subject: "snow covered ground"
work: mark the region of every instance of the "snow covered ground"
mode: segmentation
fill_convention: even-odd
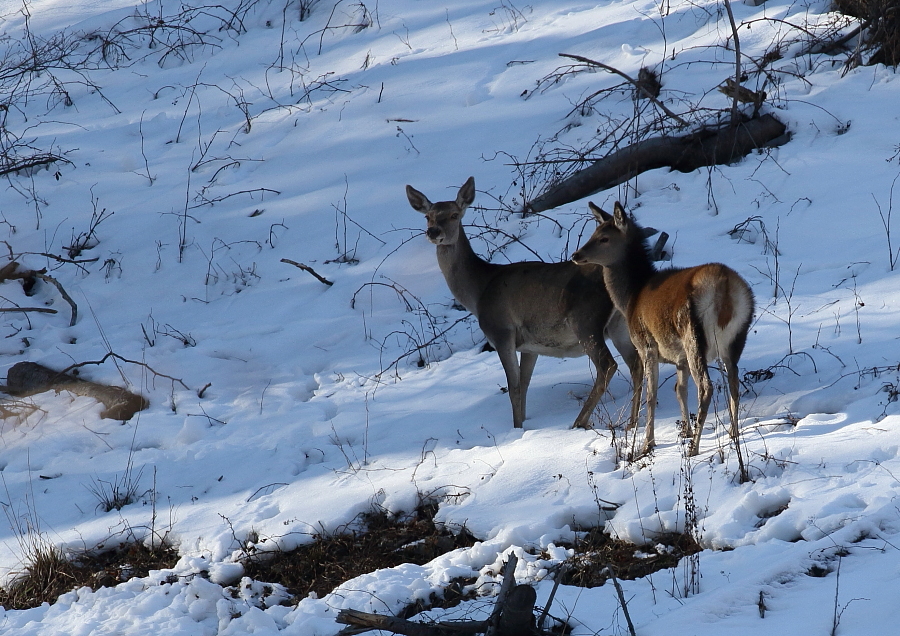
[[[182,5],[167,1],[31,0],[30,32],[46,40],[63,28],[83,50],[110,43],[91,71],[48,69],[32,85],[57,77],[59,84],[21,101],[4,94],[4,125],[30,145],[66,156],[47,170],[9,176],[0,195],[0,240],[24,267],[47,268],[80,307],[77,324],[68,327],[69,305],[46,283],[29,299],[16,281],[2,283],[2,307],[50,306],[59,314],[3,313],[0,374],[22,359],[60,368],[115,353],[125,359],[81,368],[87,379],[134,387],[152,405],[126,424],[99,418],[102,407],[91,399],[45,393],[10,406],[0,425],[0,501],[9,523],[0,524],[0,573],[7,581],[23,564],[16,527],[29,528],[66,550],[106,544],[149,530],[155,494],[158,531],[167,533],[183,557],[176,568],[111,588],[70,592],[52,606],[0,613],[3,634],[335,634],[339,608],[392,613],[462,575],[490,583],[510,550],[521,556],[517,579],[535,584],[542,604],[553,588],[546,569],[563,558],[577,529],[607,522],[611,534],[641,543],[684,527],[687,483],[700,518],[699,593],[685,594],[685,568],[623,583],[638,634],[830,633],[838,613],[838,634],[890,634],[900,618],[900,461],[898,343],[900,217],[893,185],[900,171],[900,83],[894,70],[880,66],[844,68],[845,54],[809,54],[805,34],[837,19],[825,1],[734,6],[749,87],[769,93],[765,108],[789,126],[790,143],[731,165],[684,174],[656,169],[591,199],[602,206],[622,199],[640,222],[669,232],[673,266],[721,260],[740,272],[753,286],[758,308],[740,369],[759,372],[742,401],[742,437],[753,481],[741,485],[721,421],[726,406],[720,390],[699,457],[686,466],[677,437],[672,367],[663,368],[655,455],[638,466],[620,462],[605,424],[620,419],[631,397],[627,378],[614,377],[593,431],[569,429],[593,380],[588,358],[538,360],[524,430],[513,430],[502,368],[471,318],[454,307],[417,213],[405,201],[408,182],[435,200],[450,199],[472,174],[479,194],[466,219],[475,249],[499,262],[565,258],[594,227],[584,200],[526,219],[499,208],[520,206],[523,181],[510,160],[530,158],[537,140],[579,149],[611,121],[624,121],[636,112],[628,91],[569,114],[582,99],[622,80],[605,72],[566,75],[558,83],[536,84],[566,62],[557,53],[585,55],[635,76],[643,64],[662,72],[662,100],[695,123],[730,104],[715,88],[734,72],[728,18],[720,2],[551,2],[382,0],[371,4],[319,1],[303,22],[298,1],[227,1],[198,12],[177,33],[207,43],[180,49],[171,38]],[[327,596],[270,608],[258,584],[241,585],[239,599],[222,587],[240,578],[238,540],[258,532],[264,547],[295,547],[369,509],[411,510],[421,495],[441,498],[439,521],[474,532],[483,542],[421,566],[406,565],[361,576]],[[551,612],[572,622],[576,634],[627,633],[615,592],[561,587]],[[118,512],[102,513],[90,487],[123,479],[130,465],[142,496]],[[1,3],[5,50],[19,55],[26,15],[18,2]],[[54,260],[91,230],[92,212],[100,218],[78,265]],[[335,284],[327,286],[281,259],[304,263]],[[752,69],[779,42],[767,69],[776,86]],[[505,236],[483,233],[486,224],[522,239],[497,251]],[[130,45],[116,48],[112,30],[133,32]],[[472,602],[450,613],[476,615],[487,605]],[[600,510],[598,499],[622,504],[613,515]],[[433,339],[420,356],[404,354]],[[642,124],[653,111],[642,101]]]

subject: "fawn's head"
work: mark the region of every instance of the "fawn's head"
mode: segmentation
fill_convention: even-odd
[[[470,177],[459,190],[455,201],[444,201],[433,203],[423,194],[410,185],[406,186],[407,197],[412,208],[420,212],[426,216],[427,224],[426,236],[433,243],[437,245],[450,245],[457,242],[461,229],[462,219],[466,210],[474,200],[475,192],[474,177]]]
[[[614,213],[610,215],[589,201],[589,207],[598,223],[597,227],[588,241],[572,255],[571,260],[575,263],[581,265],[589,264],[606,265],[611,265],[624,259],[629,246],[639,229],[629,217],[619,202],[615,202]]]

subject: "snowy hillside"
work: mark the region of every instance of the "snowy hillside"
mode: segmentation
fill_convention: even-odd
[[[488,595],[508,552],[519,555],[518,581],[535,584],[540,606],[554,589],[547,570],[564,559],[578,532],[604,524],[611,535],[643,545],[662,532],[684,532],[686,512],[698,515],[700,589],[691,590],[685,566],[623,584],[638,634],[744,634],[767,630],[822,634],[893,633],[900,564],[900,346],[896,319],[900,308],[900,125],[900,82],[893,67],[849,66],[847,49],[821,53],[812,38],[848,32],[858,23],[828,11],[829,2],[734,4],[747,88],[768,94],[761,108],[787,125],[791,141],[734,163],[687,173],[653,170],[589,198],[609,210],[617,199],[643,224],[668,232],[672,266],[724,261],[750,282],[758,307],[743,357],[742,442],[752,482],[739,484],[720,378],[698,458],[683,459],[672,366],[662,367],[655,454],[636,463],[622,460],[622,428],[632,392],[622,364],[588,431],[570,429],[595,372],[587,358],[539,358],[531,386],[524,429],[513,429],[503,370],[472,317],[455,305],[404,187],[410,183],[434,201],[451,200],[470,175],[478,194],[464,221],[476,252],[496,262],[565,260],[594,230],[586,199],[525,218],[518,212],[584,149],[599,159],[615,146],[664,132],[681,135],[727,116],[732,101],[716,89],[734,74],[733,31],[722,3],[456,1],[452,3],[232,0],[213,5],[87,0],[0,2],[2,156],[49,158],[39,166],[5,174],[0,196],[0,240],[6,259],[47,274],[27,297],[19,279],[0,282],[0,307],[58,310],[2,312],[0,377],[21,360],[63,369],[82,362],[80,377],[140,392],[151,404],[127,422],[101,418],[102,404],[64,391],[4,400],[0,436],[0,586],[23,568],[22,538],[37,535],[67,551],[115,544],[152,526],[178,547],[178,566],[93,592],[86,588],[36,609],[0,611],[3,634],[336,634],[339,608],[392,614],[461,576]],[[349,581],[327,596],[272,606],[222,588],[240,579],[241,541],[258,535],[261,549],[292,549],[374,507],[410,511],[423,496],[439,501],[438,521],[481,540],[427,563],[380,570]],[[581,634],[628,633],[614,589],[561,586],[551,611]],[[686,122],[682,127],[613,72],[577,72],[561,53],[585,56],[636,78],[645,65],[662,78],[661,102]],[[136,502],[108,513],[99,509],[96,489],[133,481]],[[475,602],[447,612],[478,616],[489,606]],[[51,62],[34,70],[35,50]]]

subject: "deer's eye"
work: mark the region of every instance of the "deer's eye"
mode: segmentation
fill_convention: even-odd
[[[604,244],[609,242],[609,238],[605,236],[601,237],[598,240],[599,243]]]
[[[454,213],[450,215],[451,220],[456,220],[459,218],[459,214],[458,213]]]

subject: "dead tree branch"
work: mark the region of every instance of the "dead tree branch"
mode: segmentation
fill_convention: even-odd
[[[599,68],[620,76],[631,84],[639,94],[650,100],[655,104],[668,116],[676,121],[683,126],[689,125],[685,120],[671,110],[646,88],[645,84],[638,81],[627,74],[613,67],[597,61],[581,56],[570,54],[560,53],[559,56],[573,59],[586,65]]]
[[[391,616],[368,613],[355,610],[341,610],[335,620],[339,623],[348,625],[356,629],[344,631],[350,633],[378,629],[408,636],[456,636],[483,633],[487,636],[527,636],[538,633],[534,626],[534,604],[537,596],[533,587],[526,585],[515,585],[515,569],[518,558],[511,553],[506,564],[504,576],[494,609],[489,619],[485,621],[452,621],[432,623],[425,623],[410,621]]]
[[[83,362],[74,364],[62,370],[60,373],[68,373],[68,372],[86,365],[99,365],[105,363],[108,359],[112,358],[129,364],[133,364],[145,368],[149,371],[156,377],[160,377],[179,384],[186,390],[189,388],[182,380],[165,374],[159,373],[147,364],[143,362],[128,359],[114,352],[110,351],[103,356],[100,360]]]
[[[447,636],[465,634],[474,634],[483,632],[486,626],[487,621],[447,622],[433,624],[414,622],[395,617],[368,613],[350,609],[340,611],[336,619],[338,623],[345,624],[361,630],[381,630],[388,631],[406,636]]]
[[[524,206],[524,213],[537,213],[576,201],[594,193],[616,186],[647,170],[666,167],[683,172],[690,172],[700,167],[730,163],[748,154],[755,149],[779,143],[786,130],[785,125],[769,113],[734,126],[729,125],[721,128],[708,128],[680,137],[666,136],[650,138],[629,145],[606,156],[551,187]]]
[[[309,273],[322,283],[331,286],[335,283],[327,279],[319,274],[311,267],[305,264],[297,262],[287,258],[282,258],[281,261],[285,263],[290,264],[300,269]]]
[[[504,568],[504,576],[494,609],[488,621],[488,627],[485,632],[485,636],[497,636],[499,627],[501,615],[503,611],[506,600],[515,583],[515,571],[518,561],[518,557],[511,552]]]
[[[613,583],[616,590],[619,601],[629,629],[630,636],[636,636],[636,632],[627,607],[627,604],[622,587],[617,578],[611,566],[606,566],[601,572],[601,574],[608,574]]]
[[[9,308],[0,308],[0,312],[18,312],[25,313],[30,312],[45,313],[54,314],[58,313],[57,310],[49,308],[41,307],[13,307]]]
[[[75,325],[77,321],[78,311],[77,306],[71,297],[57,280],[51,276],[42,273],[34,272],[35,276],[41,279],[54,285],[62,297],[71,307],[71,316],[69,325],[70,327]]]
[[[75,326],[78,314],[77,306],[71,297],[54,277],[46,274],[46,270],[19,270],[20,266],[17,261],[10,261],[0,269],[0,282],[17,279],[23,280],[32,279],[40,279],[53,285],[58,291],[62,297],[71,306],[71,316],[69,326]],[[54,310],[32,309],[30,311],[39,311],[43,313],[58,313]]]
[[[63,157],[55,155],[51,153],[40,153],[29,157],[21,158],[7,155],[4,151],[2,158],[0,156],[0,176],[3,176],[21,171],[48,166],[53,163],[60,161],[67,163],[72,163]]]

